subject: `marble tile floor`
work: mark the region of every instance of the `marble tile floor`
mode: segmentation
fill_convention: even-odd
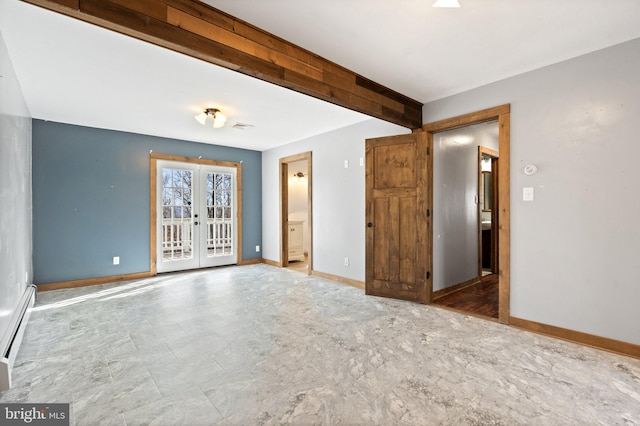
[[[308,425],[640,425],[640,360],[625,357],[514,329],[506,326],[432,306],[366,296],[363,290],[289,270],[261,264],[164,275],[144,280],[40,293],[19,353],[13,375],[14,387],[0,394],[0,402],[70,402],[73,425],[264,425],[285,424]]]

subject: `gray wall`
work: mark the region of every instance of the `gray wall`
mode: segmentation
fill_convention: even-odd
[[[32,239],[31,213],[32,209],[31,186],[31,119],[3,39],[0,32],[0,342],[7,330],[7,326],[27,285],[32,279]]]
[[[261,152],[99,129],[33,120],[33,243],[34,281],[38,284],[149,271],[149,152],[228,161],[243,161],[243,249],[242,258],[246,260],[260,257],[254,247],[261,244]],[[120,265],[112,265],[112,256],[120,256]]]
[[[279,159],[288,156],[312,150],[312,195],[313,233],[312,238],[313,268],[318,271],[361,281],[365,280],[365,167],[359,165],[359,159],[365,156],[365,139],[384,136],[408,133],[409,131],[405,128],[375,119],[371,119],[360,123],[263,152],[263,226],[264,258],[275,261],[280,261],[279,190]],[[344,257],[349,257],[350,263],[348,267],[344,266]],[[344,160],[349,160],[349,168],[344,168]]]
[[[638,284],[640,243],[640,197],[636,185],[640,180],[638,128],[640,113],[640,38],[628,42],[424,105],[423,112],[425,123],[511,102],[511,316],[633,343],[640,344],[640,288]],[[522,187],[534,187],[536,200],[529,202],[522,201]],[[534,163],[540,169],[536,175],[525,176],[523,166]]]
[[[434,292],[478,277],[478,207],[474,199],[478,195],[478,145],[498,151],[497,123],[483,124],[434,134],[433,161],[433,232],[434,236],[433,255],[433,286]]]

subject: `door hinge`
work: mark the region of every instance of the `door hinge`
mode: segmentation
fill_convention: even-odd
[[[426,150],[427,155],[430,155],[430,147],[427,147]]]
[[[426,216],[429,217],[430,217],[430,209],[427,209],[426,212]]]
[[[430,274],[431,276],[430,271],[427,271],[426,276],[427,281],[429,278],[430,280]]]

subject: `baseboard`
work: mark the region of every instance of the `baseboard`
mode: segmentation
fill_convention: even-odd
[[[314,270],[312,270],[311,275],[319,277],[349,285],[361,289],[365,290],[365,283],[360,281],[347,278]]]
[[[142,272],[138,273],[119,275],[93,278],[59,282],[39,284],[37,286],[38,291],[45,291],[80,287],[101,284],[132,280],[152,277],[158,275],[151,272]],[[242,260],[237,263],[238,266],[246,265],[266,263],[264,259],[260,258],[254,259]]]
[[[311,270],[310,275],[342,283],[354,287],[365,290],[365,283],[361,281],[351,279],[327,273],[322,272],[315,270]],[[276,267],[283,267],[280,263],[272,260],[266,259],[262,259],[262,262],[265,264]]]
[[[137,273],[102,277],[86,279],[58,282],[43,284],[38,284],[37,287],[38,291],[45,291],[80,287],[101,284],[123,281],[146,278],[154,276],[155,274],[148,272],[140,272],[142,273]]]
[[[432,293],[432,300],[436,300],[445,296],[453,293],[481,282],[481,278],[475,277],[474,278],[452,286],[442,289],[436,291]]]
[[[633,344],[608,338],[598,336],[532,321],[514,317],[510,317],[509,325],[521,329],[532,332],[591,347],[631,357],[640,359],[640,345]]]
[[[35,303],[37,288],[33,285],[29,285],[25,290],[18,306],[14,312],[9,322],[8,327],[4,335],[0,341],[0,392],[7,390],[11,388],[11,379],[12,369],[15,362],[26,327],[33,307]]]
[[[264,259],[260,258],[254,258],[256,259],[241,260],[236,264],[239,266],[249,265],[256,264],[260,264],[264,263]]]

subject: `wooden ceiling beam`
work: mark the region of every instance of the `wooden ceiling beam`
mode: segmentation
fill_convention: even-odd
[[[422,104],[278,37],[198,1],[189,0],[21,0],[29,3],[197,58],[353,110],[412,129],[422,128]]]

